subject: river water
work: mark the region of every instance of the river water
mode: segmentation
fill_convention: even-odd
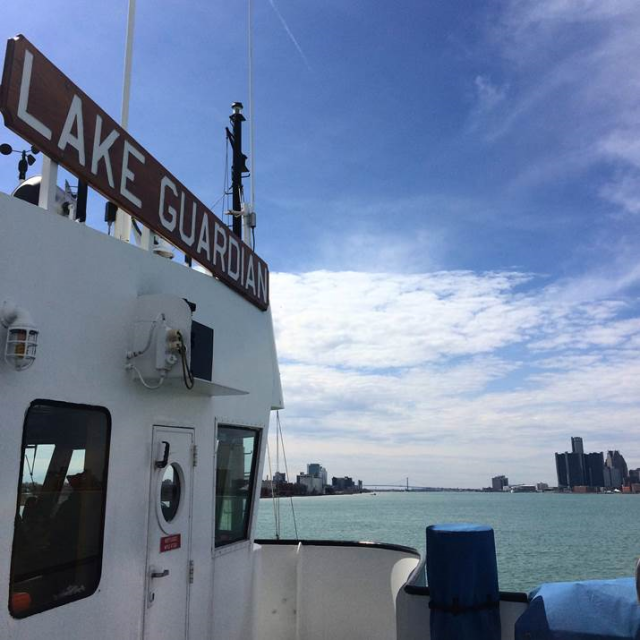
[[[501,590],[528,591],[544,582],[624,577],[633,575],[636,560],[640,555],[640,495],[605,494],[601,495],[555,494],[505,494],[464,492],[412,493],[395,492],[346,496],[293,497],[299,539],[365,540],[398,544],[417,548],[423,555],[425,551],[425,527],[430,524],[453,522],[471,522],[493,526],[495,533]],[[273,503],[271,499],[261,499],[259,508],[257,538],[275,538]],[[281,498],[280,502],[281,538],[295,538],[290,499]]]

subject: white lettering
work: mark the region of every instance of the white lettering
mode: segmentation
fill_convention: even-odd
[[[197,253],[201,252],[201,249],[204,247],[207,258],[207,260],[211,261],[210,249],[209,234],[208,217],[205,213],[202,217],[202,221],[197,248]]]
[[[159,216],[162,225],[169,231],[174,231],[176,226],[177,212],[175,208],[169,205],[165,212],[165,193],[167,188],[169,188],[177,198],[178,195],[176,186],[168,177],[164,176],[163,177],[160,184],[160,193]],[[184,199],[184,194],[182,194],[182,198]],[[170,217],[167,217],[167,211]]]
[[[195,239],[196,211],[196,201],[193,202],[191,218],[191,230],[190,235],[187,236],[184,231],[184,202],[185,200],[184,193],[182,193],[180,211],[180,222],[179,227],[180,235],[183,241],[190,246],[192,246]],[[204,215],[206,218],[206,213]]]
[[[268,277],[266,265],[265,264],[264,271],[261,267],[259,262],[258,265],[258,295],[264,302],[266,304],[268,300]]]
[[[141,200],[128,190],[126,184],[128,180],[133,181],[135,180],[135,175],[129,168],[129,156],[131,155],[144,165],[146,157],[125,139],[124,144],[121,179],[120,186],[120,193],[140,209],[143,206]]]
[[[64,151],[68,144],[77,150],[79,163],[84,166],[85,162],[84,129],[83,125],[82,102],[78,95],[74,95],[67,116],[58,144],[59,148]],[[77,135],[72,135],[72,130],[75,125]]]
[[[18,107],[17,113],[18,117],[48,140],[52,140],[52,131],[40,121],[27,111],[33,62],[33,54],[25,49],[25,56],[20,88]]]
[[[216,266],[217,262],[217,256],[220,255],[221,268],[223,272],[226,271],[225,264],[225,255],[227,247],[227,236],[224,229],[217,223],[215,223],[214,232],[214,246],[213,265]],[[218,244],[218,238],[222,237],[222,244]]]
[[[235,280],[238,280],[240,273],[240,247],[236,238],[229,234],[228,241],[229,245],[228,258],[228,268],[227,272],[230,277]],[[234,262],[234,266],[232,268],[232,261]]]
[[[256,289],[254,269],[254,261],[253,256],[250,256],[248,267],[245,287],[247,290],[250,289],[252,290],[254,295],[256,295]]]
[[[93,145],[91,172],[97,176],[99,162],[103,159],[106,169],[108,182],[111,188],[115,188],[110,157],[109,154],[110,149],[120,134],[116,130],[112,130],[106,138],[101,143],[100,139],[102,134],[102,119],[100,115],[96,115],[96,124]]]

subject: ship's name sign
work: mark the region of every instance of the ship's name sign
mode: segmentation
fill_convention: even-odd
[[[219,279],[264,311],[269,306],[269,267],[218,218],[102,109],[75,85],[22,35],[8,41],[0,92],[0,108],[7,127],[41,150],[53,160],[87,182],[90,186],[209,270]]]

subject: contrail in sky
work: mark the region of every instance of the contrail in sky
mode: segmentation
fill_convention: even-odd
[[[287,23],[275,4],[274,0],[269,0],[272,7],[277,16],[281,22],[286,32],[299,53],[303,60],[309,71],[314,72],[304,52],[289,27]]]

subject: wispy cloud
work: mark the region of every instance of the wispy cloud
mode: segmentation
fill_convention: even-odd
[[[301,57],[305,65],[309,71],[313,72],[313,70],[306,55],[301,46],[288,25],[284,17],[273,0],[269,0],[271,7],[280,21],[286,33]]]

